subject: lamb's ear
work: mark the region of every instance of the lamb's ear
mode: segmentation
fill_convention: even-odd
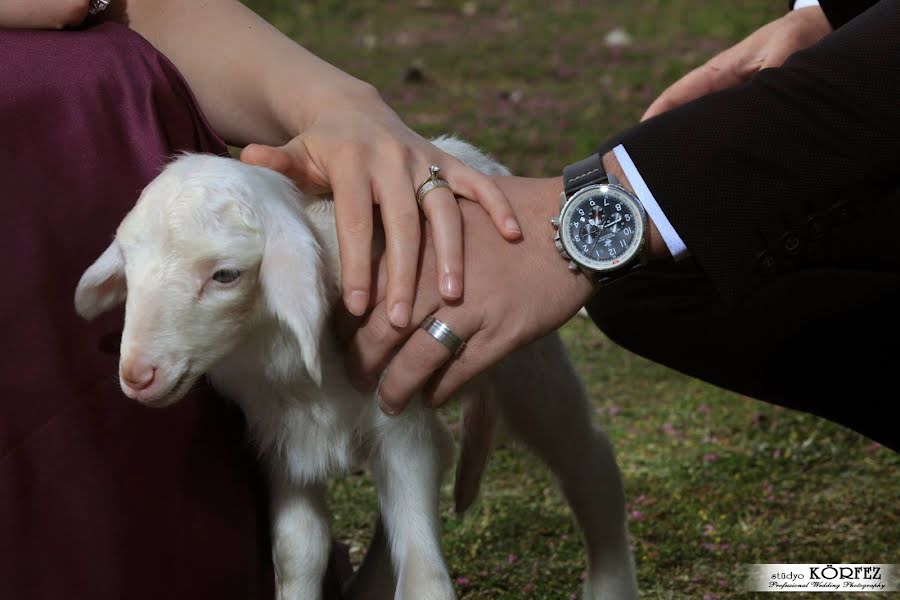
[[[124,263],[119,244],[115,239],[101,255],[83,274],[75,292],[75,307],[78,314],[84,318],[89,320],[106,311],[124,302],[127,294],[126,280],[124,269]]]
[[[322,271],[323,267],[319,245],[313,234],[302,222],[289,218],[267,225],[265,250],[260,270],[260,280],[269,309],[295,335],[300,347],[302,359],[309,375],[317,385],[321,384],[320,344],[328,307]]]

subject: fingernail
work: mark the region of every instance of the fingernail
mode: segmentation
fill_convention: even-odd
[[[390,416],[396,416],[400,411],[396,408],[389,405],[384,402],[380,394],[376,395],[377,403],[381,411],[386,414]]]
[[[449,273],[447,273],[442,276],[441,283],[441,293],[446,298],[459,298],[461,295],[461,282],[459,277]]]
[[[409,304],[405,302],[397,302],[392,307],[389,316],[389,318],[392,324],[397,327],[405,327],[409,324],[411,308]]]
[[[510,217],[506,219],[505,225],[508,231],[515,234],[521,234],[521,228],[518,222],[515,218]]]
[[[360,316],[364,314],[368,303],[368,295],[366,292],[359,290],[353,290],[345,297],[345,304],[348,310],[353,314],[357,316]]]

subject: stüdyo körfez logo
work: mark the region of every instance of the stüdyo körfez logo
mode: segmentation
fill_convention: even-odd
[[[770,592],[881,592],[900,591],[900,565],[886,564],[754,564],[748,565],[747,591]]]

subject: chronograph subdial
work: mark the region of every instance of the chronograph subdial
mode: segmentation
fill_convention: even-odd
[[[577,222],[576,227],[578,228],[577,235],[579,238],[584,240],[588,243],[592,243],[603,234],[603,223],[598,219],[591,219],[583,222]]]

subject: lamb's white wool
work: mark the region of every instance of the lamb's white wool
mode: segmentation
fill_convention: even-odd
[[[271,477],[273,548],[280,600],[319,599],[331,538],[323,493],[326,479],[362,462],[371,467],[382,511],[376,538],[346,593],[352,598],[442,599],[455,597],[439,544],[438,492],[441,479],[451,460],[452,442],[436,413],[415,401],[399,417],[385,417],[370,394],[361,394],[349,385],[337,347],[325,322],[339,296],[339,257],[330,200],[302,196],[282,175],[217,156],[185,155],[172,162],[146,189],[118,229],[114,242],[83,275],[74,299],[78,312],[89,319],[125,300],[126,315],[121,347],[120,382],[126,395],[149,405],[164,406],[178,401],[198,378],[207,373],[214,387],[241,406]],[[584,598],[620,600],[637,597],[628,543],[621,483],[611,448],[604,436],[591,428],[583,390],[555,334],[518,351],[479,379],[466,397],[466,430],[457,479],[459,505],[471,503],[491,444],[496,414],[554,470],[585,534],[589,565]],[[436,143],[465,162],[488,173],[506,173],[505,169],[464,142],[444,137]]]

